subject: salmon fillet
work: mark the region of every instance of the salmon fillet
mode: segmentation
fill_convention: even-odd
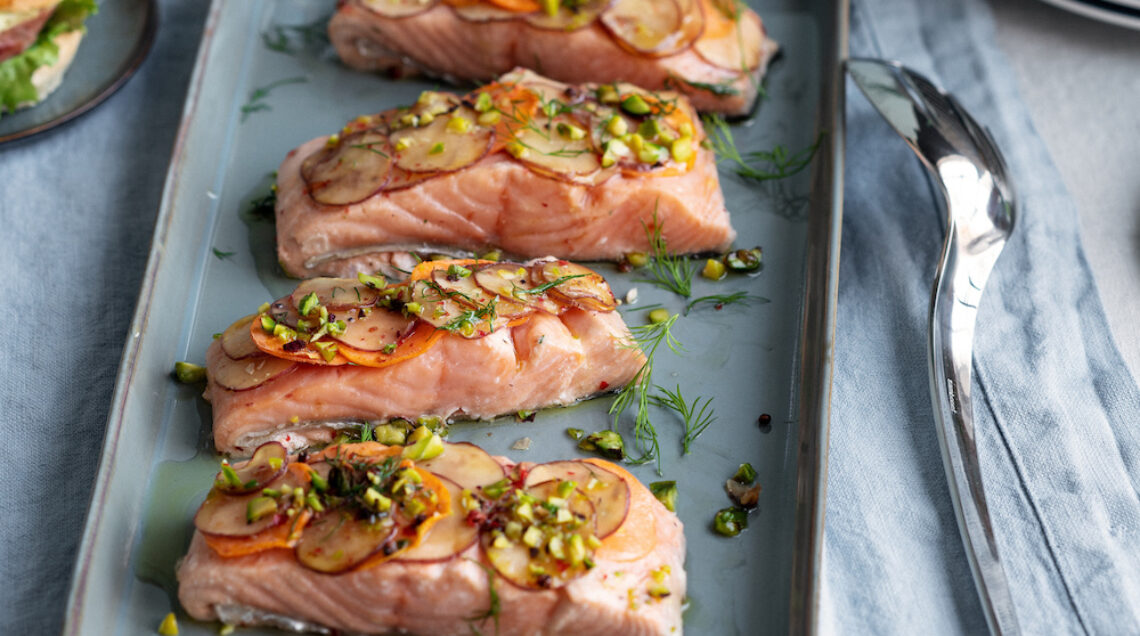
[[[331,630],[365,634],[413,633],[425,636],[493,634],[505,636],[610,635],[681,635],[681,606],[687,586],[684,569],[685,541],[682,525],[642,484],[622,468],[601,460],[584,460],[618,476],[629,486],[628,511],[617,530],[602,540],[593,557],[594,567],[555,590],[519,586],[500,576],[491,577],[487,557],[476,543],[449,558],[432,562],[388,560],[371,567],[334,574],[319,573],[301,565],[290,549],[273,549],[243,556],[223,557],[211,548],[202,532],[196,531],[188,552],[178,566],[179,598],[186,611],[197,620],[217,620],[236,625],[266,624],[299,631]],[[496,598],[499,608],[494,619],[487,614]],[[516,467],[504,458],[495,458],[509,471]]]
[[[500,13],[499,18],[480,21],[461,17],[461,12],[445,3],[425,2],[427,10],[402,17],[390,17],[368,7],[379,7],[384,0],[350,0],[343,2],[329,24],[329,37],[344,63],[356,69],[404,74],[423,72],[452,81],[465,80],[486,81],[517,66],[526,66],[557,80],[574,83],[626,81],[651,90],[671,89],[685,92],[699,110],[734,115],[746,115],[755,104],[760,79],[779,47],[766,33],[760,17],[746,7],[736,21],[726,15],[737,5],[711,0],[681,0],[686,30],[690,25],[697,30],[682,34],[676,52],[663,55],[636,51],[604,25],[606,16],[632,3],[615,1],[605,12],[582,28],[554,30],[535,27],[529,20]],[[647,2],[646,11],[625,16],[626,22],[646,16],[660,17],[661,10]],[[634,23],[628,25],[633,34],[647,25]]]
[[[320,279],[304,283],[294,295],[267,306],[262,314],[239,320],[206,350],[208,384],[203,396],[212,404],[214,443],[221,453],[244,455],[267,440],[279,441],[291,450],[329,441],[342,428],[356,428],[360,422],[429,416],[485,419],[509,413],[570,404],[629,383],[646,362],[619,313],[613,310],[613,295],[598,274],[563,261],[534,261],[529,269],[552,268],[557,277],[572,271],[580,274],[556,279],[546,292],[514,302],[498,297],[497,322],[491,326],[477,318],[466,337],[458,332],[459,322],[478,313],[459,313],[470,305],[439,309],[430,316],[416,285],[432,284],[446,291],[450,282],[442,274],[465,262],[469,296],[478,300],[492,295],[473,285],[486,274],[526,272],[524,265],[468,261],[425,262],[412,273],[412,282],[393,285],[379,293],[405,293],[403,310],[374,306],[366,320],[394,321],[399,330],[391,339],[392,364],[383,360],[380,341],[369,351],[351,353],[365,340],[341,340],[327,363],[300,342],[285,344],[265,331],[261,319],[297,325],[288,317],[291,304],[308,289],[342,290],[342,298],[355,292],[350,279]],[[357,308],[334,309],[348,319],[348,335],[365,329],[365,336],[378,329],[355,323]],[[570,282],[581,283],[582,294],[575,300],[552,295]],[[407,307],[422,304],[418,318]],[[433,275],[444,284],[428,283]]]
[[[508,132],[499,127],[489,153],[457,170],[434,174],[409,186],[380,191],[355,202],[339,205],[317,203],[314,186],[303,177],[306,161],[331,147],[345,134],[311,140],[288,154],[278,170],[276,220],[279,263],[288,274],[298,277],[345,276],[386,270],[394,257],[409,251],[447,253],[501,251],[524,258],[552,255],[575,260],[617,260],[630,253],[650,250],[649,229],[657,229],[671,253],[724,251],[735,237],[719,184],[714,153],[698,145],[704,133],[695,114],[678,125],[691,135],[674,141],[687,143],[693,155],[681,163],[668,157],[649,172],[641,172],[645,164],[619,169],[621,165],[597,170],[588,177],[553,177],[514,157]],[[361,126],[374,126],[377,119],[394,119],[400,111],[386,111]],[[580,94],[582,89],[549,82],[560,93]],[[599,145],[576,153],[597,152],[603,166],[607,160]],[[374,151],[400,156],[390,142]],[[367,135],[352,123],[341,133]],[[683,98],[677,97],[676,113],[688,112]],[[639,124],[631,117],[627,126],[627,140]],[[591,129],[585,122],[579,122],[578,131]],[[565,117],[596,117],[573,112]],[[586,159],[583,154],[572,156],[574,162]]]

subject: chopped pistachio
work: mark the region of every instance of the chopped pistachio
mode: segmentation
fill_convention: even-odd
[[[491,499],[497,499],[503,495],[510,487],[510,483],[508,479],[503,479],[493,483],[482,487],[484,494]]]
[[[247,503],[246,518],[247,523],[251,524],[275,513],[277,509],[277,503],[274,498],[266,496],[259,496],[252,499]]]
[[[472,273],[470,269],[456,264],[448,265],[446,272],[447,277],[457,279],[470,277]]]
[[[409,136],[405,136],[398,139],[395,143],[393,147],[396,152],[400,152],[405,150],[409,147],[414,143],[414,139]]]
[[[422,415],[416,418],[416,423],[418,426],[425,427],[431,432],[445,435],[447,426],[446,422],[442,417],[434,415]]]
[[[276,321],[270,317],[266,315],[260,315],[260,323],[263,330],[268,333],[274,333],[275,328],[277,325]]]
[[[464,134],[470,131],[471,127],[471,121],[460,115],[455,115],[450,118],[447,125],[447,130],[452,133],[460,134]]]
[[[175,615],[171,612],[164,617],[157,630],[158,634],[162,636],[178,636],[179,632],[179,629]]]
[[[417,126],[421,127],[426,125],[434,121],[435,115],[430,112],[420,113]]]
[[[714,529],[720,534],[726,536],[738,536],[742,530],[747,527],[747,511],[742,508],[736,507],[725,508],[717,512],[714,518]]]
[[[540,547],[544,538],[542,531],[536,526],[531,525],[527,527],[526,531],[522,534],[522,542],[529,547],[536,548]]]
[[[617,138],[625,135],[628,133],[628,125],[626,121],[621,115],[616,114],[606,123],[606,131]]]
[[[380,289],[386,287],[386,279],[382,276],[375,276],[366,274],[363,272],[359,272],[357,276],[358,281],[370,288],[375,289]]]
[[[584,540],[580,534],[574,534],[569,538],[568,553],[568,559],[572,565],[576,566],[582,563],[588,556]]]
[[[557,484],[556,491],[559,497],[564,498],[568,497],[578,485],[575,481],[562,481]]]
[[[665,598],[671,594],[670,590],[662,584],[654,584],[649,587],[647,591],[650,596],[657,599]]]
[[[386,511],[390,509],[392,505],[392,500],[371,487],[365,490],[364,496],[364,500],[367,505],[378,511]]]
[[[432,433],[425,427],[420,427],[409,436],[408,443],[401,456],[417,461],[424,461],[438,456],[444,452],[445,448],[441,437],[437,433]],[[415,441],[411,441],[415,433],[422,430],[428,433]],[[418,474],[413,472],[418,479]]]
[[[324,341],[313,341],[309,343],[316,348],[326,362],[331,362],[336,356],[338,352],[338,347],[336,343]]]
[[[489,93],[482,92],[477,97],[474,104],[474,110],[479,113],[485,113],[489,111],[493,108],[493,104],[492,99]]]
[[[756,470],[751,465],[751,464],[746,462],[740,465],[733,477],[733,480],[743,484],[750,485],[754,483],[758,475]]]
[[[413,314],[418,315],[423,312],[423,307],[420,303],[416,302],[410,302],[405,305],[405,308],[409,314]]]
[[[573,428],[567,428],[566,431],[567,435],[576,441],[580,440],[586,433],[581,429]]]
[[[544,12],[549,16],[553,17],[558,13],[560,6],[560,0],[540,0],[540,4]]]
[[[327,138],[326,143],[326,147],[332,148],[339,144],[340,138],[339,133],[333,133]]]
[[[315,471],[310,471],[311,483],[313,489],[319,492],[325,492],[328,488],[328,482],[318,473]]]
[[[662,163],[667,156],[665,149],[650,142],[646,141],[641,144],[641,148],[637,152],[638,159],[641,163],[652,164]]]
[[[701,273],[703,277],[712,280],[719,280],[725,277],[726,271],[724,263],[718,259],[707,259],[706,263]]]
[[[497,110],[481,113],[477,118],[476,122],[482,126],[492,126],[498,123],[501,119],[501,115]]]
[[[625,256],[625,259],[631,266],[639,268],[648,265],[649,259],[648,253],[640,252],[631,252]]]
[[[263,302],[258,309],[258,313],[263,314],[267,313],[270,309],[270,304],[267,302]]]
[[[532,504],[525,502],[520,504],[519,504],[515,511],[517,516],[528,521],[533,522],[535,521],[534,510]]]
[[[382,444],[389,445],[402,445],[406,444],[407,438],[407,431],[405,427],[390,423],[377,426],[373,430],[373,436],[376,441]]]
[[[325,508],[324,507],[319,500],[315,492],[309,492],[305,499],[305,504],[316,512],[323,512]]]
[[[524,158],[528,153],[528,149],[521,143],[517,141],[511,141],[505,145],[506,150],[513,156],[517,158]]]
[[[667,321],[670,317],[669,311],[663,308],[658,308],[649,312],[647,317],[650,323],[655,324],[661,323]]]
[[[511,547],[511,543],[509,539],[504,535],[506,534],[498,533],[494,538],[492,542],[492,547],[500,549],[506,549]]]
[[[658,137],[663,131],[659,121],[657,118],[648,118],[641,123],[638,128],[638,133],[647,139],[653,139]]]
[[[758,247],[750,250],[743,249],[734,251],[725,255],[723,259],[725,264],[730,270],[740,272],[754,271],[759,269],[762,263],[762,250]]]
[[[404,127],[413,127],[418,125],[419,118],[415,114],[411,113],[407,113],[400,117],[397,123]]]
[[[634,94],[628,96],[621,101],[621,108],[627,112],[634,115],[645,115],[650,113],[650,106],[640,95]]]
[[[604,104],[615,104],[620,100],[620,96],[615,85],[611,84],[603,84],[597,87],[596,92],[597,100]]]
[[[183,361],[178,361],[175,363],[174,374],[178,381],[185,384],[196,384],[206,380],[206,368],[200,365]]]
[[[481,260],[485,260],[497,262],[502,259],[502,253],[498,250],[493,250],[477,257]]]
[[[382,353],[390,355],[390,354],[394,353],[397,347],[397,343],[390,343],[381,348]]]
[[[443,153],[445,147],[443,142],[438,142],[432,146],[429,151],[429,154],[434,155]]]
[[[560,121],[556,126],[557,133],[568,140],[580,140],[584,138],[586,134],[586,131],[580,127]]]
[[[676,512],[676,500],[678,493],[678,489],[675,481],[661,481],[649,483],[650,492],[670,511]]]
[[[678,162],[687,162],[693,156],[692,137],[682,137],[673,141],[670,145],[670,153],[673,159]]]
[[[562,536],[556,534],[550,538],[547,544],[547,552],[556,559],[562,560],[566,560],[565,546],[565,542]]]
[[[679,126],[678,131],[682,137],[693,137],[694,131],[692,124],[686,121]]]
[[[220,627],[218,632],[219,636],[228,636],[234,633],[236,627],[232,624],[224,624]]]
[[[606,430],[594,433],[582,438],[579,442],[578,447],[583,450],[595,452],[607,458],[620,460],[624,458],[624,442],[621,436],[618,432],[610,430]]]
[[[318,309],[319,305],[319,298],[315,292],[311,292],[304,296],[298,306],[298,309],[302,316],[309,316],[313,311]]]

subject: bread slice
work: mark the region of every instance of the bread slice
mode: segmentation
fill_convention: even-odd
[[[54,63],[37,68],[32,75],[32,82],[37,91],[38,99],[20,104],[17,108],[24,108],[35,104],[43,100],[61,85],[64,74],[74,60],[80,42],[85,34],[85,30],[80,29],[66,32],[55,37],[54,41],[59,49],[58,58]]]

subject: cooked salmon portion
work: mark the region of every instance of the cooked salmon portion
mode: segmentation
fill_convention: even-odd
[[[734,115],[748,114],[756,100],[760,79],[779,47],[767,34],[759,15],[741,4],[719,0],[636,0],[590,1],[560,8],[552,18],[534,2],[498,2],[491,0],[452,3],[433,0],[349,0],[342,3],[329,24],[329,37],[344,63],[356,69],[403,74],[422,72],[445,79],[486,81],[517,66],[529,67],[555,79],[570,83],[626,81],[651,90],[673,89],[686,93],[699,110]],[[415,3],[415,11],[393,11]]]
[[[212,405],[216,448],[223,453],[245,455],[264,442],[275,440],[292,450],[331,440],[339,429],[356,428],[361,423],[429,415],[444,418],[484,419],[515,412],[569,404],[626,385],[639,371],[646,360],[617,311],[612,292],[598,273],[566,261],[540,260],[525,264],[467,260],[426,262],[414,269],[409,281],[371,288],[355,279],[315,279],[302,283],[294,293],[231,325],[206,351],[208,384],[204,396]]]
[[[414,106],[359,118],[335,135],[313,139],[288,154],[278,170],[276,220],[279,261],[286,272],[295,277],[344,276],[385,270],[397,256],[408,253],[485,253],[496,250],[525,259],[550,255],[577,260],[617,260],[630,253],[649,251],[654,230],[671,253],[694,253],[725,250],[735,238],[719,183],[714,153],[699,144],[705,138],[700,121],[682,96],[645,93],[627,85],[567,86],[521,71],[461,98],[444,93],[425,93]]]
[[[201,511],[195,520],[196,530],[187,555],[178,565],[179,601],[192,618],[238,625],[272,625],[298,631],[328,631],[367,634],[411,633],[423,636],[485,634],[506,636],[609,635],[681,635],[681,605],[686,593],[685,539],[681,522],[627,471],[609,462],[594,459],[515,466],[504,458],[485,458],[500,464],[510,483],[540,498],[558,483],[558,506],[573,508],[572,499],[591,500],[575,518],[591,532],[589,545],[564,575],[528,580],[529,572],[542,569],[562,548],[514,549],[534,530],[557,534],[550,522],[519,523],[528,530],[510,539],[486,519],[494,515],[512,515],[522,509],[502,503],[512,495],[489,494],[496,484],[472,485],[475,471],[465,467],[440,472],[461,495],[451,499],[452,517],[436,521],[415,549],[427,549],[428,544],[454,546],[425,559],[395,553],[350,569],[331,573],[313,570],[315,552],[303,549],[307,538],[293,541],[303,547],[296,550],[287,545],[257,551],[235,546],[266,541],[261,538],[218,538],[208,532],[226,524],[203,522]],[[287,496],[281,503],[307,518],[307,508]],[[377,524],[375,520],[347,515],[346,524]],[[416,462],[416,469],[436,470],[430,462]],[[452,464],[478,464],[473,457]],[[449,445],[442,458],[462,445]],[[483,452],[467,444],[468,453]],[[573,558],[562,554],[564,565]],[[519,558],[501,560],[508,553]]]

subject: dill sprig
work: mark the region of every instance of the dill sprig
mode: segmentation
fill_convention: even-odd
[[[812,144],[796,152],[791,152],[782,145],[777,145],[770,150],[741,153],[736,144],[730,127],[723,118],[717,115],[705,115],[703,119],[708,139],[714,150],[721,160],[727,160],[735,164],[734,171],[742,177],[758,181],[767,181],[787,178],[799,173],[809,166],[823,139],[824,133],[820,133]]]
[[[656,468],[659,475],[663,474],[661,464],[658,434],[650,419],[648,410],[651,403],[652,374],[656,353],[662,343],[675,353],[680,353],[682,347],[670,330],[680,315],[675,314],[662,322],[632,327],[631,332],[636,343],[630,346],[639,346],[646,357],[646,361],[639,370],[632,381],[618,392],[609,410],[609,414],[613,417],[612,429],[616,430],[620,416],[630,407],[636,405],[633,433],[640,456],[629,461],[638,464],[656,460]]]
[[[685,455],[689,454],[691,444],[717,419],[711,405],[712,398],[698,398],[691,402],[687,401],[682,394],[680,386],[676,385],[675,392],[660,386],[656,387],[660,394],[651,396],[652,404],[675,411],[681,416],[683,423],[682,450]]]
[[[305,83],[309,80],[301,75],[297,77],[287,78],[276,81],[262,87],[256,88],[251,92],[248,102],[240,107],[241,121],[244,122],[251,113],[262,111],[267,111],[272,109],[270,105],[264,102],[273,90],[279,87],[291,84]]]
[[[495,573],[492,568],[474,559],[468,558],[472,563],[474,563],[483,569],[487,577],[489,592],[489,605],[487,609],[483,611],[472,615],[466,618],[473,633],[478,634],[482,633],[475,627],[474,623],[479,622],[481,626],[488,618],[493,620],[495,627],[495,633],[499,634],[499,619],[501,612],[501,603],[500,598],[495,587]]]
[[[752,301],[763,303],[771,302],[766,298],[752,295],[742,291],[726,294],[717,294],[698,297],[689,302],[682,311],[686,315],[700,304],[712,303],[718,310],[725,305],[736,304],[748,305]]]
[[[667,243],[660,232],[662,224],[658,220],[657,211],[655,207],[653,218],[652,227],[643,224],[651,249],[649,268],[650,278],[641,279],[637,282],[646,282],[687,298],[691,295],[691,284],[695,269],[691,262],[686,256],[670,253],[667,248]]]

